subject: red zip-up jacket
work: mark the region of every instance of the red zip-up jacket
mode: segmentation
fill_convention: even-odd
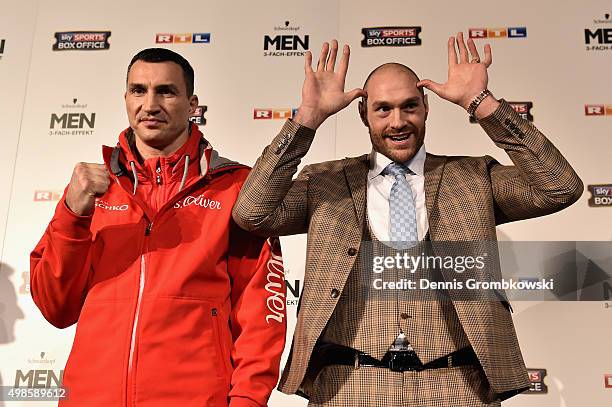
[[[103,154],[112,182],[107,192],[98,199],[93,216],[77,216],[67,207],[64,196],[57,206],[55,214],[38,245],[31,254],[31,290],[34,301],[49,322],[61,328],[77,323],[76,335],[64,373],[63,384],[69,396],[59,404],[69,406],[265,406],[278,378],[278,369],[286,332],[284,272],[278,239],[264,240],[240,229],[231,219],[231,211],[249,168],[218,156],[195,126],[191,126],[189,141],[171,157],[148,159],[141,165],[133,155],[133,136],[129,130],[122,132],[117,148],[103,147]]]

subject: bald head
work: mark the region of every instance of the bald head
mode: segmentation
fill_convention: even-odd
[[[371,80],[380,75],[385,74],[404,74],[411,78],[415,83],[420,80],[417,74],[410,68],[403,64],[394,62],[389,62],[391,63],[386,63],[379,66],[372,71],[370,73],[364,82],[363,89],[367,91],[367,87]],[[423,89],[419,88],[419,89],[423,96]]]

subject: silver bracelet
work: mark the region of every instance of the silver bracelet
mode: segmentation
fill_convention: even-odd
[[[467,113],[472,117],[474,117],[475,112],[478,107],[485,98],[491,94],[491,92],[487,89],[485,89],[479,93],[472,101],[469,105],[467,109]]]

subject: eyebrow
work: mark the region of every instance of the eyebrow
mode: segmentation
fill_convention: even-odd
[[[420,96],[416,96],[403,100],[400,104],[401,107],[411,104],[418,104],[420,100]],[[380,107],[387,106],[391,105],[392,104],[386,101],[374,101],[372,104],[372,108],[375,109]]]
[[[155,86],[154,90],[159,93],[160,92],[171,91],[178,94],[180,92],[179,91],[178,87],[173,84],[163,84]],[[139,88],[144,89],[148,89],[147,85],[140,83],[129,83],[128,86],[129,89],[137,89]]]

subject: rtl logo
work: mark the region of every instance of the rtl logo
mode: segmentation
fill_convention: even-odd
[[[468,32],[469,32],[469,38],[475,39],[490,38],[523,38],[527,37],[527,31],[526,27],[509,27],[507,28],[470,28]]]
[[[211,33],[194,33],[172,34],[164,33],[162,34],[156,34],[156,43],[160,44],[179,43],[210,43]]]
[[[595,105],[585,105],[585,115],[588,116],[601,116],[612,115],[612,105],[605,105],[601,104]]]
[[[34,201],[37,202],[59,201],[61,199],[62,193],[57,191],[50,191],[38,190],[34,192]]]
[[[294,117],[298,109],[296,108],[269,109],[255,108],[253,115],[253,119],[258,120],[284,119],[289,119]]]

